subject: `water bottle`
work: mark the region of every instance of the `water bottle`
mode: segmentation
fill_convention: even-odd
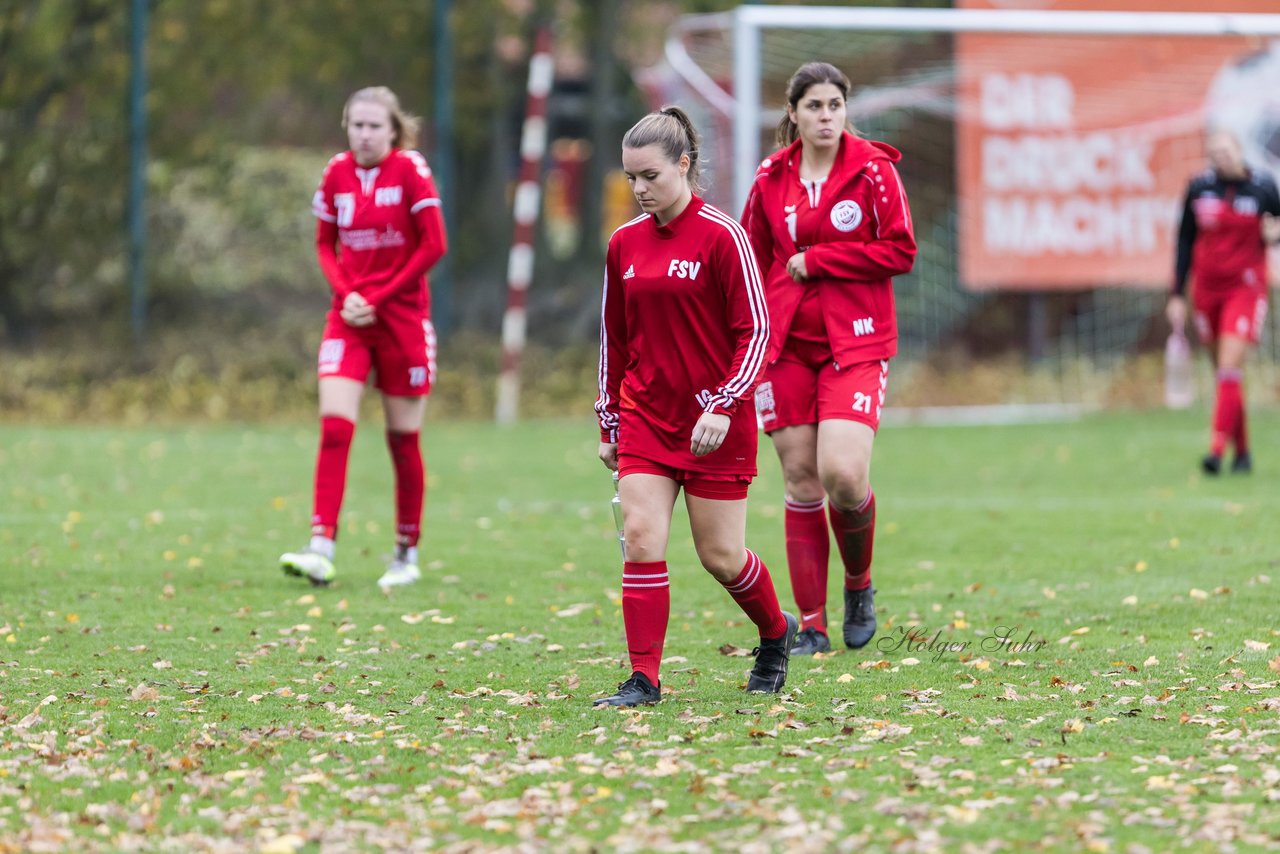
[[[1174,331],[1168,337],[1165,350],[1165,403],[1169,409],[1185,409],[1193,404],[1195,396],[1191,355],[1188,340],[1182,331]]]
[[[619,472],[613,471],[613,481],[615,489],[615,493],[611,500],[611,506],[620,548],[624,561],[626,557],[622,505],[619,489]]]

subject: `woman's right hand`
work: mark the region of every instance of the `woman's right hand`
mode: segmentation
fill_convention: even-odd
[[[798,252],[789,257],[786,267],[788,275],[796,282],[803,283],[809,276],[804,252]]]
[[[1174,294],[1169,297],[1166,306],[1166,317],[1170,325],[1171,331],[1184,334],[1187,320],[1187,305],[1184,297]]]
[[[617,443],[600,442],[598,453],[598,457],[610,471],[617,471],[618,467],[617,458],[617,451],[618,447]]]
[[[376,319],[374,307],[359,293],[352,291],[344,299],[340,314],[344,322],[353,327],[363,327],[372,325]]]

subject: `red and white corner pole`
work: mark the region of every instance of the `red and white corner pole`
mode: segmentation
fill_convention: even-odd
[[[534,242],[541,201],[540,172],[547,141],[546,106],[553,79],[552,39],[550,27],[542,26],[537,30],[534,51],[530,61],[526,110],[521,139],[522,166],[513,204],[514,231],[508,264],[508,298],[502,326],[502,359],[497,388],[495,418],[498,423],[512,423],[517,419],[519,398],[519,366],[526,339],[526,316],[527,294],[534,268]]]

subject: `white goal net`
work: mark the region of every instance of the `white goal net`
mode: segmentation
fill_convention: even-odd
[[[665,64],[643,78],[653,100],[685,104],[702,130],[711,201],[739,213],[756,164],[771,150],[789,76],[803,63],[820,58],[841,68],[853,82],[848,112],[862,134],[899,147],[920,250],[914,270],[895,284],[901,336],[892,403],[898,405],[1049,404],[1087,407],[1158,402],[1162,304],[1172,276],[1175,233],[1186,181],[1204,165],[1203,130],[1208,124],[1229,127],[1242,139],[1250,165],[1280,175],[1280,15],[1080,11],[1090,0],[1039,0],[1038,6],[1075,7],[1075,11],[1011,11],[995,8],[1012,0],[963,0],[964,9],[896,9],[746,5],[729,14],[685,16],[669,34]],[[1277,335],[1268,333],[1255,364],[1254,396],[1277,398]],[[1239,0],[1232,7],[1266,9],[1268,0]]]

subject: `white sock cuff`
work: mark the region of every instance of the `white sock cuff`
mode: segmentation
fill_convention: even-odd
[[[329,559],[332,560],[335,554],[336,544],[334,540],[327,537],[317,535],[313,535],[310,540],[309,547],[310,551],[320,554]]]

